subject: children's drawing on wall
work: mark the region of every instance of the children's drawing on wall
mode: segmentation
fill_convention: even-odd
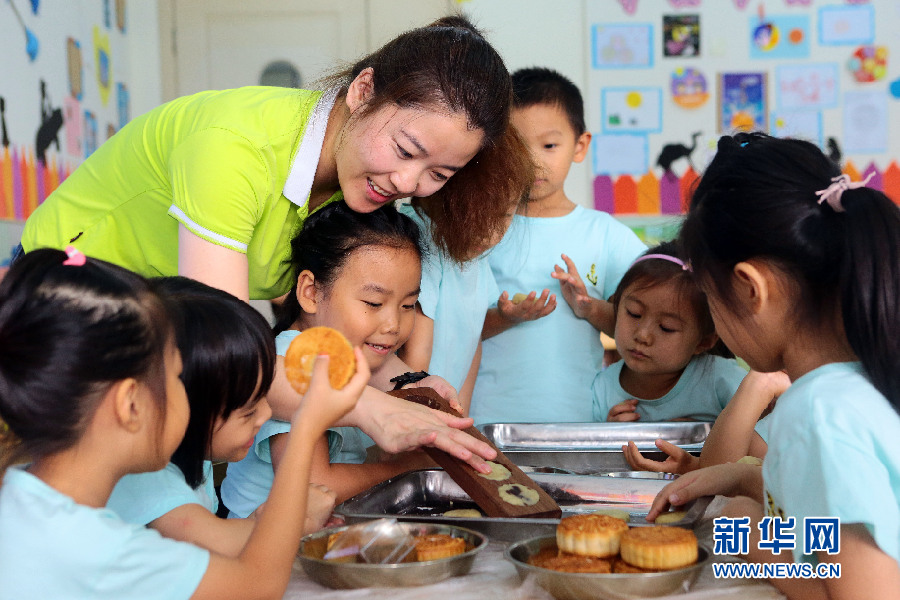
[[[719,133],[726,133],[738,130],[748,131],[755,130],[768,131],[766,91],[766,73],[723,73],[719,75],[718,110],[718,120],[717,129]]]
[[[831,62],[820,64],[786,65],[776,67],[776,88],[779,108],[783,110],[820,110],[837,106],[838,100],[839,75],[837,66]]]
[[[873,7],[868,5],[855,5],[839,6],[835,5],[820,8],[818,17],[819,27],[819,43],[823,45],[843,45],[870,44],[874,41],[875,29],[875,16]]]
[[[64,121],[66,145],[66,151],[69,156],[75,158],[80,158],[83,152],[82,125],[82,109],[81,104],[77,98],[69,96],[63,100]]]
[[[656,165],[662,168],[664,172],[672,172],[671,164],[680,159],[685,158],[692,169],[696,170],[691,159],[693,153],[697,146],[697,140],[703,133],[698,131],[691,134],[691,142],[689,146],[681,143],[669,143],[663,146],[661,151],[657,159]]]
[[[645,135],[627,134],[611,134],[609,135],[596,135],[592,137],[594,175],[616,175],[642,173],[648,169],[648,140]]]
[[[772,16],[762,19],[754,18],[750,19],[750,57],[754,59],[793,59],[808,58],[810,54],[809,34],[810,24],[808,16],[802,15],[792,15],[788,16]]]
[[[635,14],[636,10],[637,10],[638,0],[618,0],[620,4],[624,10],[626,14],[631,15]]]
[[[115,0],[116,26],[122,34],[126,32],[126,0]]]
[[[603,133],[635,132],[659,132],[662,128],[662,113],[661,98],[662,94],[660,88],[604,88],[601,94],[601,101],[603,116]]]
[[[778,137],[787,137],[803,139],[822,146],[822,114],[818,111],[790,110],[792,111],[773,111],[770,120],[771,129],[770,134]]]
[[[98,125],[96,115],[89,110],[85,110],[83,124],[84,158],[86,158],[96,150],[98,146],[97,138],[98,132]]]
[[[6,4],[9,6],[22,30],[25,38],[25,51],[31,61],[35,61],[39,51],[39,42],[37,37],[31,29],[27,27],[20,13],[13,0],[7,0]],[[37,14],[37,9],[38,3],[33,0],[32,7],[34,14]]]
[[[108,35],[102,33],[98,26],[94,26],[93,34],[94,48],[95,68],[100,96],[103,106],[107,105],[111,89],[112,67],[112,63],[110,51],[110,43]]]
[[[696,57],[700,55],[700,15],[663,15],[663,55],[667,57]]]
[[[130,95],[127,87],[124,82],[119,82],[116,84],[117,94],[118,127],[120,129],[125,126],[130,120]]]
[[[652,25],[623,25],[595,24],[592,29],[593,65],[594,69],[617,68],[640,68],[651,67],[653,63],[652,40]]]
[[[80,42],[72,37],[68,37],[66,43],[66,49],[67,69],[69,93],[74,98],[80,101],[83,97],[83,62]]]
[[[843,93],[843,140],[845,153],[878,153],[886,151],[888,143],[888,136],[887,95],[880,91],[858,91]]]
[[[672,99],[675,103],[683,108],[692,109],[701,107],[708,101],[709,93],[706,77],[697,69],[689,67],[676,69],[672,74],[670,88]]]
[[[887,72],[887,64],[888,50],[886,46],[876,45],[865,45],[857,48],[851,56],[848,62],[847,66],[856,81],[862,83],[870,83],[883,79]]]
[[[41,104],[41,122],[36,134],[35,149],[35,154],[37,158],[42,164],[46,165],[46,152],[52,143],[59,153],[60,147],[58,136],[58,132],[63,127],[63,117],[61,108],[52,108],[46,90],[46,82],[42,79],[40,82]]]

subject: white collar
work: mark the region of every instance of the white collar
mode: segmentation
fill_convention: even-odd
[[[324,92],[311,113],[302,139],[293,161],[290,171],[283,188],[283,195],[296,205],[301,207],[307,204],[321,153],[329,115],[337,95],[338,88],[334,87]]]

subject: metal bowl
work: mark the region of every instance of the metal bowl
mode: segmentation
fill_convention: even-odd
[[[572,471],[561,468],[549,466],[528,466],[518,465],[523,472],[531,474],[538,473],[565,474],[573,474]]]
[[[603,476],[618,478],[651,479],[652,480],[674,480],[680,476],[676,474],[660,472],[640,471],[618,471],[600,474]]]
[[[528,559],[542,550],[557,547],[555,536],[543,536],[515,543],[508,548],[504,556],[514,564],[521,580],[532,574],[538,584],[558,600],[619,600],[656,597],[687,591],[697,578],[712,554],[702,543],[699,547],[698,560],[694,565],[680,569],[654,573],[620,574],[570,573],[542,568],[529,564]]]
[[[487,546],[487,536],[472,530],[452,525],[410,522],[399,523],[412,535],[435,534],[445,534],[464,539],[466,543],[466,552],[455,556],[432,561],[389,564],[343,563],[323,560],[329,535],[345,530],[347,526],[326,529],[306,536],[301,540],[298,559],[310,579],[324,586],[335,589],[349,589],[369,587],[409,587],[435,583],[450,577],[467,574],[470,570],[476,555]]]

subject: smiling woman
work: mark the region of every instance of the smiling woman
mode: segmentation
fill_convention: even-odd
[[[453,16],[405,33],[329,80],[325,92],[263,86],[204,92],[173,100],[133,120],[89,157],[28,219],[21,242],[25,250],[74,244],[86,254],[113,262],[148,276],[181,274],[227,291],[244,300],[278,298],[290,290],[297,277],[290,258],[290,242],[310,214],[345,197],[349,208],[366,213],[401,197],[419,196],[433,222],[435,240],[453,256],[461,258],[503,226],[508,199],[521,193],[530,182],[529,158],[509,123],[511,95],[509,75],[501,58],[475,27],[463,17]],[[469,460],[473,451],[491,457],[490,449],[446,426],[467,427],[468,423],[426,412],[372,423],[369,393],[347,420],[370,430],[377,441],[392,452],[431,442]],[[279,415],[288,419],[298,403],[274,407]],[[384,396],[374,396],[375,402],[395,402]],[[434,379],[421,384],[442,387]]]

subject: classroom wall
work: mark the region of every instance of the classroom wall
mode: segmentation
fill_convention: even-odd
[[[844,166],[855,180],[871,169],[877,172],[871,183],[900,202],[900,172],[895,164],[900,154],[900,137],[888,135],[900,119],[900,72],[895,63],[900,54],[900,2],[893,0],[563,0],[470,0],[459,5],[489,33],[511,69],[538,64],[555,68],[575,81],[585,96],[588,125],[594,137],[587,164],[572,173],[566,192],[577,202],[612,212],[651,238],[670,236],[678,221],[665,216],[682,212],[688,187],[713,154],[717,137],[748,120],[749,127],[812,140],[825,148],[832,137],[840,149]],[[670,176],[657,162],[667,145],[672,145],[661,162],[671,170]]]

